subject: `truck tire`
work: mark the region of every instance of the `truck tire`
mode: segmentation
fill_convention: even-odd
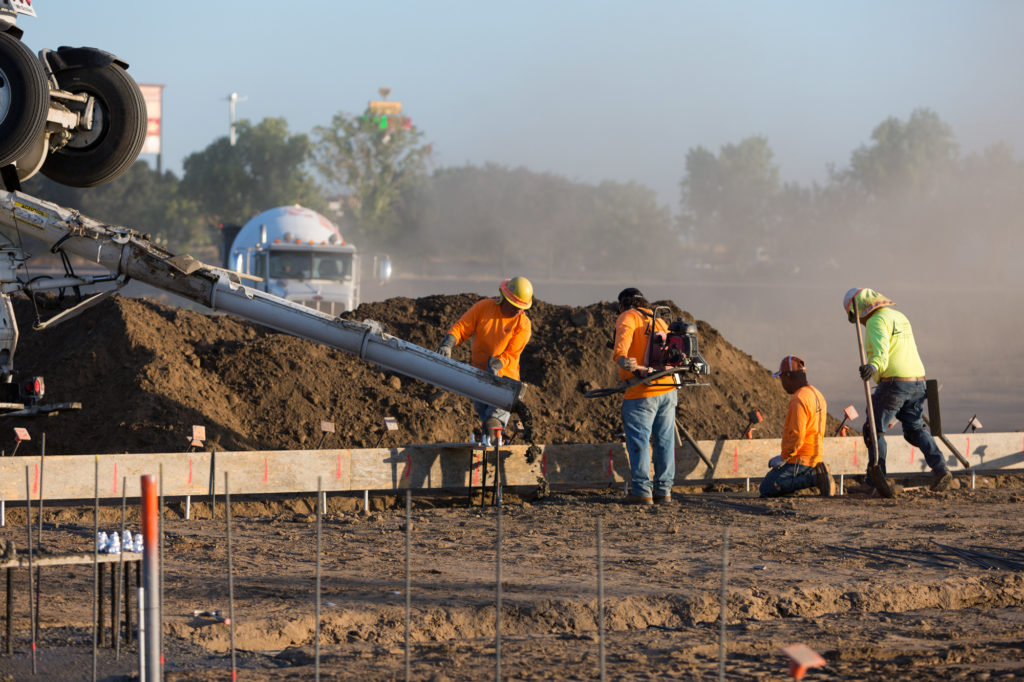
[[[13,163],[30,149],[43,134],[49,106],[49,86],[41,64],[24,43],[7,33],[0,33],[0,167]]]
[[[114,180],[125,172],[136,160],[146,137],[147,117],[145,101],[136,83],[119,64],[111,63],[102,67],[71,68],[54,74],[62,90],[92,95],[96,101],[93,113],[92,130],[76,130],[66,145],[48,156],[40,172],[55,182],[74,187],[92,187]]]

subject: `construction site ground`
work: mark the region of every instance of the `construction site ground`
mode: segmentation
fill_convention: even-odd
[[[913,479],[899,499],[801,496],[762,501],[739,485],[678,489],[671,505],[622,507],[622,489],[559,491],[540,499],[532,489],[505,495],[502,516],[502,676],[508,679],[595,679],[599,674],[596,525],[603,522],[606,667],[609,679],[717,679],[724,534],[728,528],[726,671],[728,679],[784,679],[787,663],[779,647],[802,642],[824,656],[827,666],[809,671],[806,679],[1016,679],[1024,677],[1024,576],[1011,568],[984,568],[941,547],[1023,549],[1019,522],[1024,488],[1015,476],[969,478],[961,472],[961,488],[931,494]],[[224,317],[114,296],[65,325],[37,333],[31,323],[54,313],[53,300],[15,300],[22,336],[18,354],[19,371],[47,375],[47,400],[83,402],[83,409],[26,423],[34,438],[21,444],[17,455],[39,455],[44,432],[48,454],[182,452],[195,425],[206,426],[209,450],[255,450],[316,448],[321,419],[338,427],[325,448],[464,441],[474,423],[469,401],[316,344]],[[466,497],[416,494],[412,502],[411,678],[442,681],[486,679],[495,676],[496,508],[466,505]],[[326,679],[402,680],[405,675],[405,499],[375,494],[366,514],[361,496],[331,495],[323,527],[322,671]],[[237,662],[242,680],[310,679],[313,675],[315,542],[314,495],[235,499],[232,506]],[[616,382],[607,344],[616,313],[612,303],[562,307],[537,300],[531,311],[535,335],[522,362],[539,443],[617,442],[621,426],[619,399],[585,400],[582,391]],[[192,615],[195,610],[228,609],[227,546],[222,497],[213,520],[208,502],[193,498],[189,521],[181,499],[168,500],[165,528],[165,649],[167,679],[228,679],[230,628]],[[754,436],[779,437],[788,398],[768,369],[700,320],[701,349],[713,370],[704,387],[680,392],[680,418],[696,439],[738,438],[755,407],[764,417]],[[39,679],[91,679],[92,569],[89,565],[42,570],[38,648]],[[379,320],[393,334],[430,348],[478,295],[391,299],[359,307],[349,318]],[[93,507],[45,505],[44,550],[90,552],[93,545]],[[15,570],[15,656],[0,658],[0,680],[31,678],[27,572]],[[99,679],[129,679],[139,667],[133,644],[115,661],[112,649],[100,650]],[[27,545],[24,508],[9,501],[0,538],[24,552]],[[119,504],[102,506],[101,530],[116,530],[121,522]],[[131,501],[128,528],[138,530],[137,502]],[[384,432],[384,416],[398,419],[398,433]],[[834,404],[829,429],[845,406]]]
[[[1024,494],[1019,478],[978,476],[975,485],[935,494],[913,486],[895,501],[852,495],[828,499],[809,494],[763,501],[742,489],[678,489],[670,505],[623,507],[620,490],[565,491],[538,499],[528,491],[503,496],[501,675],[508,679],[596,679],[599,673],[597,521],[602,520],[606,671],[609,679],[717,679],[723,542],[728,530],[726,673],[727,679],[784,679],[788,663],[780,647],[802,642],[825,657],[826,667],[811,670],[806,679],[1020,679],[1024,674],[1024,575],[954,559],[955,567],[919,563],[899,556],[938,561],[950,555],[940,547],[1021,549],[1019,513]],[[474,680],[494,677],[497,508],[466,505],[466,497],[416,497],[411,508],[411,679]],[[373,497],[371,513],[362,511],[363,497],[331,496],[323,522],[321,672],[325,679],[403,680],[405,674],[406,514],[403,497]],[[316,496],[232,501],[236,656],[240,680],[311,679],[314,673]],[[194,610],[229,610],[225,508],[220,498],[214,520],[207,502],[192,501],[192,520],[184,520],[181,501],[168,501],[165,525],[165,654],[168,680],[227,679],[230,668],[230,627],[211,619],[193,617]],[[42,571],[38,665],[44,679],[90,679],[93,571],[89,565]],[[48,551],[92,551],[93,511],[89,506],[46,510],[43,545]],[[26,571],[15,571],[15,656],[0,659],[6,679],[28,679],[31,671]],[[139,660],[133,643],[115,661],[112,648],[100,650],[99,679],[129,679]],[[10,509],[0,538],[25,546],[24,510]],[[100,527],[112,531],[120,526],[120,507],[103,506]],[[886,547],[890,560],[853,553]],[[138,528],[138,513],[130,508],[128,528]]]

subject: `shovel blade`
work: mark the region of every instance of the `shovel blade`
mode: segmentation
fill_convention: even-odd
[[[869,466],[868,474],[873,485],[881,497],[893,499],[895,495],[886,478],[877,464]]]

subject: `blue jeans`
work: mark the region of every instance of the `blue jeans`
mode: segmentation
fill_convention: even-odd
[[[929,467],[935,472],[945,472],[947,468],[942,455],[929,431],[925,430],[925,426],[922,416],[926,396],[925,382],[880,382],[871,394],[874,411],[874,424],[878,434],[878,464],[884,476],[886,469],[886,445],[884,434],[890,424],[897,420],[901,423],[905,440],[921,451]],[[871,431],[866,421],[863,433],[864,442],[868,446]]]
[[[817,483],[815,468],[795,463],[786,463],[781,466],[770,469],[760,484],[760,497],[774,497],[784,495],[806,488],[815,487]]]
[[[633,496],[652,496],[652,482],[650,469],[652,448],[654,468],[653,495],[661,497],[670,494],[675,475],[675,427],[677,396],[676,390],[671,390],[663,394],[645,398],[627,399],[623,401],[622,416],[631,475],[630,491]]]
[[[500,408],[477,401],[472,401],[472,405],[481,422],[481,428],[485,421],[491,417],[498,419],[504,429],[510,418],[510,413]],[[493,434],[488,433],[484,435],[492,436]]]

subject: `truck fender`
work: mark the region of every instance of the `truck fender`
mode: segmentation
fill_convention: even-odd
[[[53,74],[75,68],[102,68],[115,64],[125,70],[128,70],[128,63],[112,54],[97,48],[87,47],[77,47],[61,46],[56,51],[50,50],[42,50],[40,55]]]

